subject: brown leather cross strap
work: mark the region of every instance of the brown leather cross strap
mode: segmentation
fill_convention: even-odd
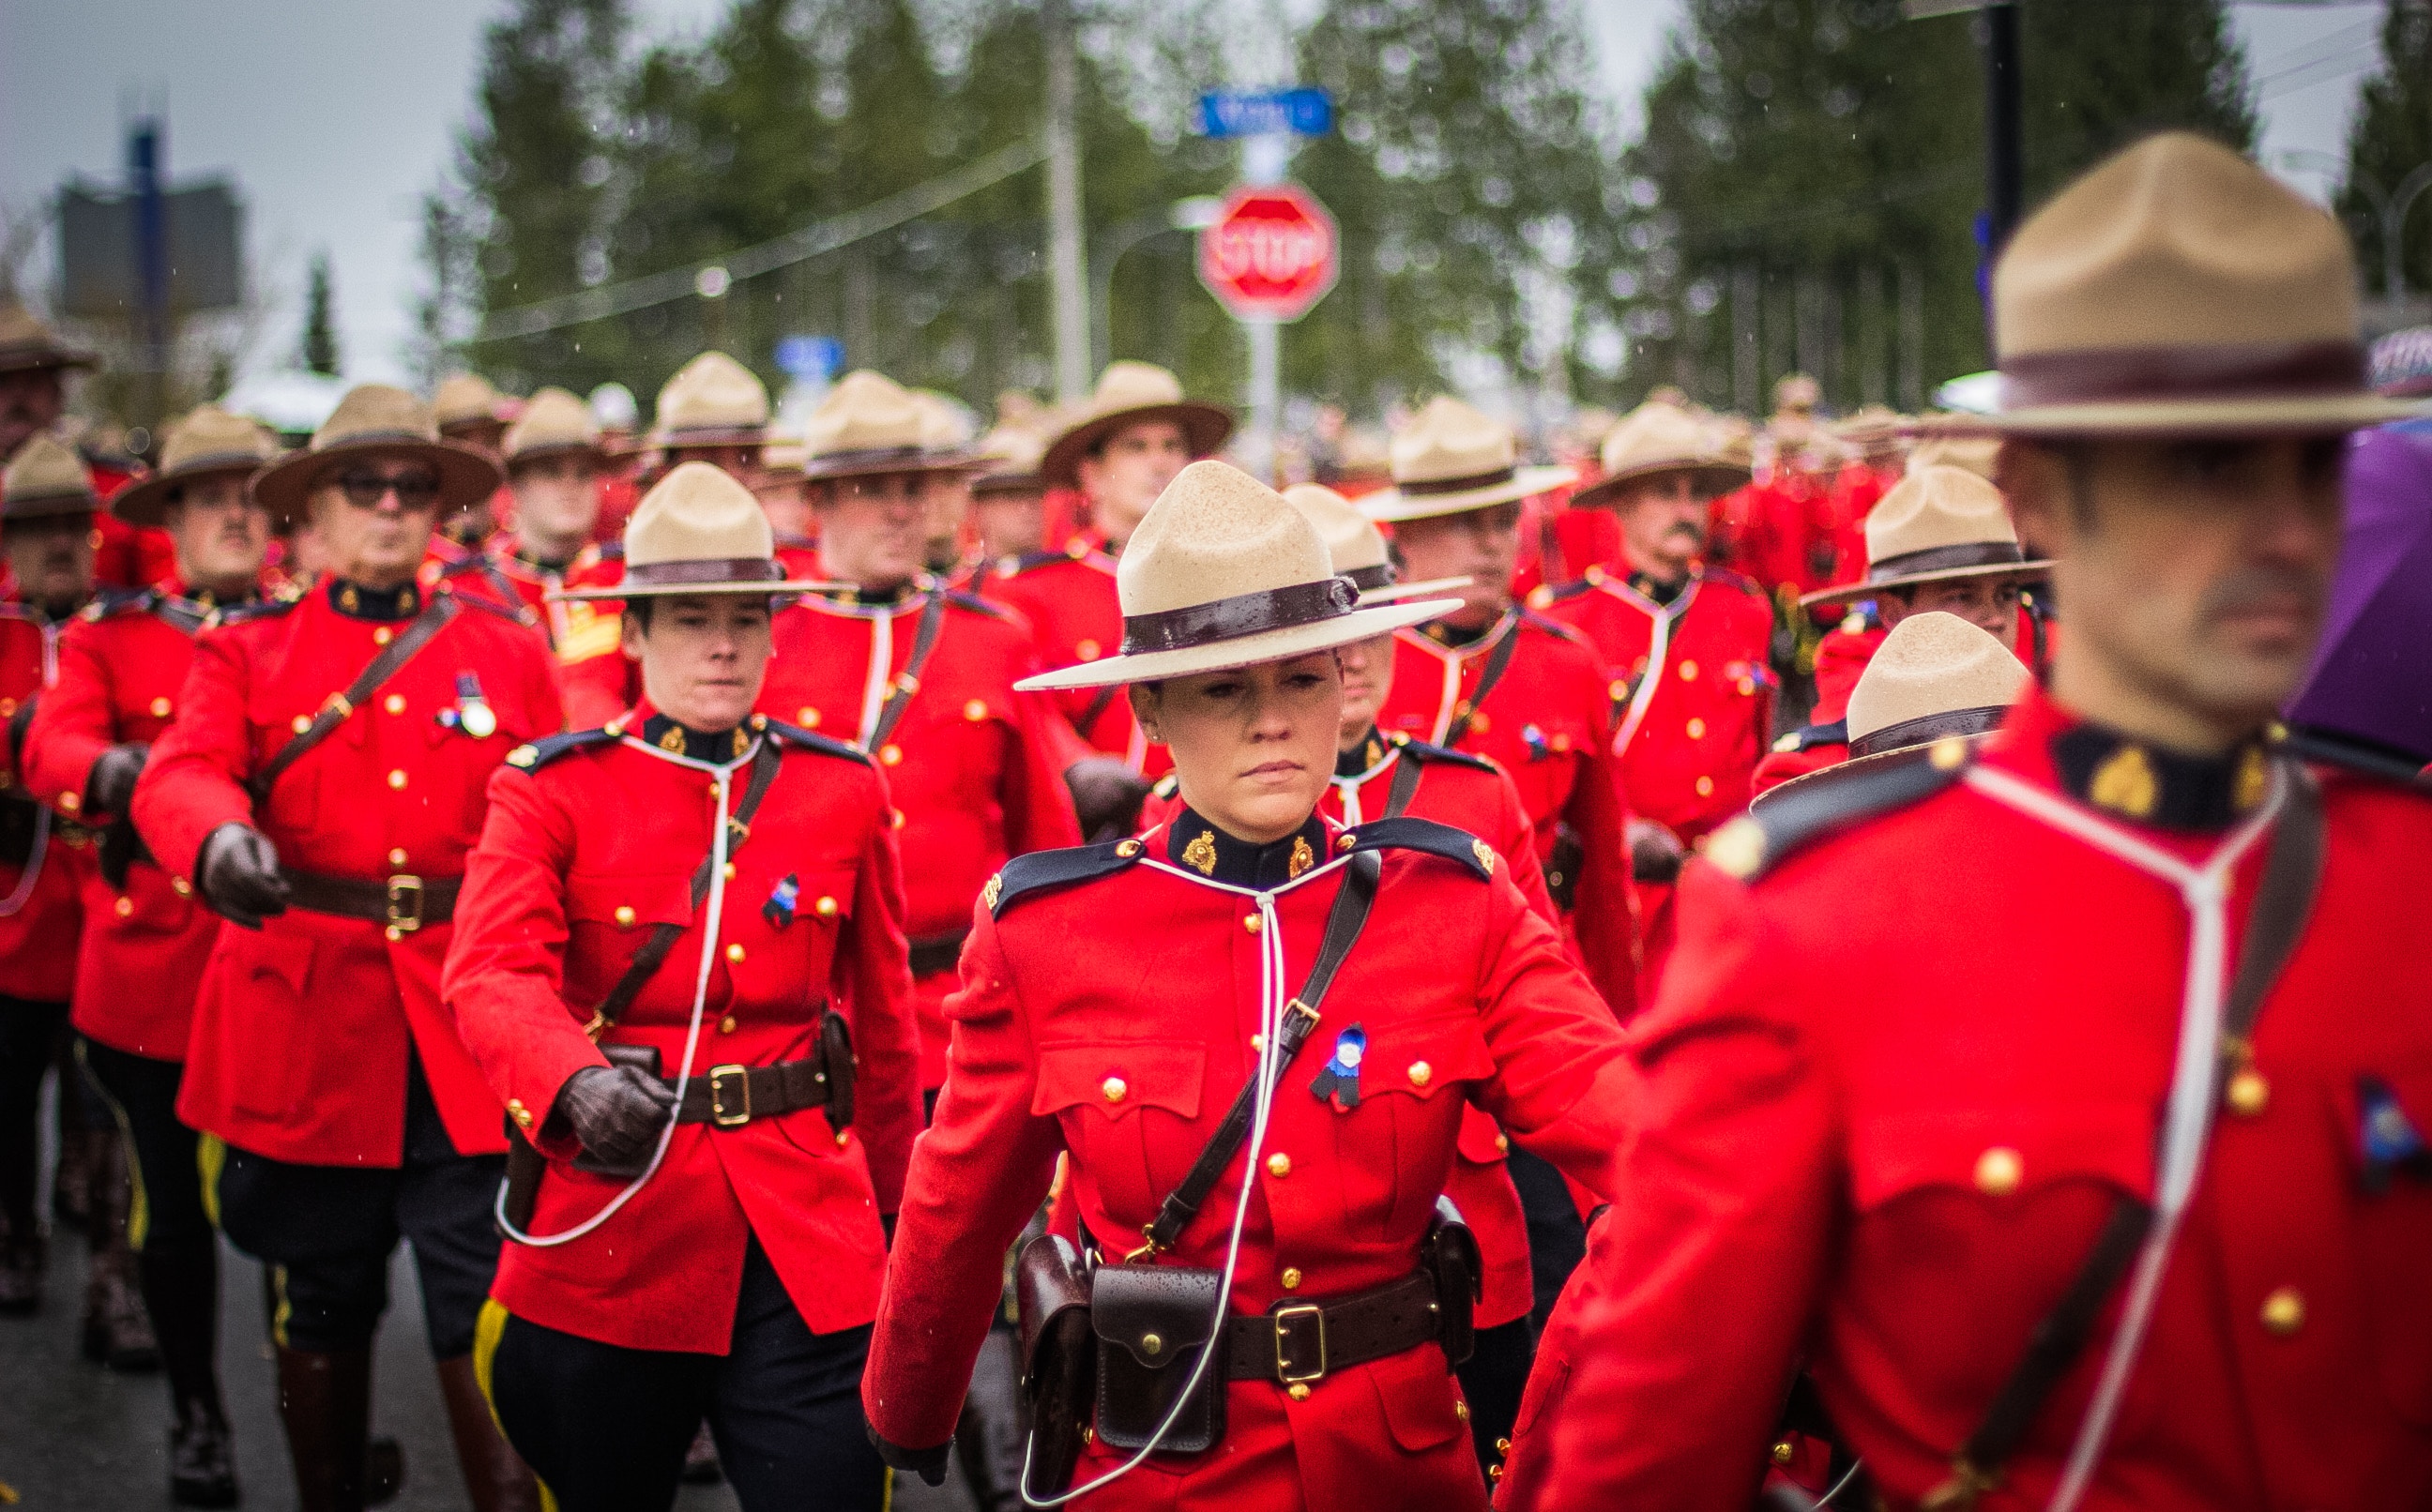
[[[279,777],[304,756],[333,734],[354,710],[363,704],[436,636],[463,607],[451,593],[434,593],[417,617],[366,665],[347,687],[326,701],[305,729],[297,732],[244,785],[258,804],[266,800]]]
[[[1488,697],[1513,660],[1520,636],[1520,612],[1515,609],[1507,615],[1500,628],[1503,632],[1489,654],[1476,691],[1461,705],[1438,744],[1454,748],[1469,731]]]
[[[916,630],[914,644],[904,671],[895,678],[894,685],[874,724],[865,748],[873,751],[885,744],[901,720],[920,686],[920,678],[939,639],[947,603],[945,591],[941,588],[932,590],[924,606]]]
[[[380,923],[409,932],[425,926],[449,922],[462,886],[463,877],[426,878],[401,874],[380,880],[337,877],[281,867],[279,873],[288,885],[290,905],[311,912]]]
[[[830,1099],[829,1080],[823,1062],[814,1057],[757,1067],[721,1066],[685,1081],[679,1095],[678,1123],[713,1123],[726,1128],[806,1108],[828,1106]]]
[[[2123,1193],[2071,1285],[2033,1334],[2027,1352],[2006,1380],[1983,1420],[1953,1458],[1953,1474],[1919,1504],[1926,1512],[1966,1512],[1993,1486],[2057,1383],[2084,1353],[2100,1313],[2138,1253],[2154,1216],[2148,1202]],[[2292,761],[2281,764],[2288,790],[2245,932],[2222,1019],[2221,1065],[2216,1068],[2216,1100],[2228,1077],[2243,1067],[2251,1053],[2251,1034],[2261,1006],[2305,930],[2319,886],[2325,845],[2321,788],[2301,764]]]
[[[1267,1313],[1227,1318],[1225,1361],[1229,1379],[1289,1383],[1314,1381],[1334,1370],[1387,1357],[1443,1337],[1443,1325],[1433,1276],[1421,1270],[1392,1284],[1344,1299],[1324,1302],[1282,1301]]]

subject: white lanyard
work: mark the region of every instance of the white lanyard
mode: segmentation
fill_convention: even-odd
[[[1361,798],[1365,785],[1393,768],[1405,753],[1396,747],[1379,764],[1354,777],[1333,777],[1331,781],[1343,808],[1343,822],[1345,827],[1357,827],[1364,822],[1364,809]]]
[[[892,610],[886,610],[870,617],[871,630],[870,656],[856,741],[857,748],[868,751],[888,696],[891,680],[892,643]]]
[[[1611,748],[1616,757],[1625,753],[1645,716],[1661,683],[1665,667],[1671,628],[1694,600],[1698,585],[1694,580],[1675,605],[1666,606],[1616,588],[1601,585],[1623,602],[1648,613],[1651,620],[1650,648],[1645,667]]]
[[[2266,802],[2224,840],[2200,866],[2189,865],[2131,833],[2004,771],[1979,765],[1969,768],[1965,780],[1979,792],[2174,886],[2190,915],[2191,926],[2179,1031],[2155,1184],[2154,1218],[2144,1238],[2104,1367],[2047,1512],[2072,1512],[2089,1485],[2149,1326],[2179,1226],[2200,1172],[2212,1117],[2227,981],[2227,907],[2234,867],[2278,814],[2285,797],[2286,781],[2277,777]]]
[[[1443,664],[1443,683],[1438,711],[1429,738],[1429,744],[1444,745],[1461,700],[1463,674],[1468,659],[1489,652],[1504,633],[1518,634],[1516,609],[1501,617],[1494,630],[1472,646],[1461,647],[1444,647],[1423,635],[1404,630],[1396,635],[1437,657]]]

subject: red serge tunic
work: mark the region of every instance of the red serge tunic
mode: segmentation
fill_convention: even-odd
[[[528,1231],[543,1237],[574,1228],[611,1202],[629,1181],[575,1169],[579,1142],[549,1115],[565,1082],[578,1070],[607,1064],[583,1027],[657,924],[684,929],[606,1041],[655,1047],[666,1077],[681,1070],[704,945],[713,950],[692,1076],[722,1065],[767,1066],[810,1055],[825,1011],[844,1014],[858,1063],[853,1123],[839,1134],[822,1109],[807,1108],[731,1127],[680,1124],[660,1167],[632,1201],[587,1235],[555,1247],[505,1246],[492,1295],[518,1319],[627,1348],[725,1353],[748,1244],[756,1235],[807,1325],[823,1334],[870,1322],[876,1309],[886,1248],[879,1215],[894,1211],[920,1114],[897,853],[885,785],[858,752],[768,720],[757,734],[688,732],[643,705],[615,728],[556,737],[517,752],[491,779],[487,822],[473,855],[443,988],[458,1027],[497,1097],[550,1160]],[[731,773],[727,813],[742,800],[759,739],[782,746],[780,771],[733,854],[718,915],[691,906],[690,880],[709,851],[717,793],[710,764]]]
[[[1409,1276],[1450,1168],[1462,1109],[1475,1100],[1528,1146],[1601,1194],[1628,1097],[1618,1030],[1547,924],[1471,837],[1407,818],[1342,831],[1316,818],[1292,838],[1258,848],[1223,836],[1187,811],[1163,835],[1016,861],[977,916],[954,999],[952,1069],[932,1127],[917,1146],[862,1394],[876,1433],[914,1450],[947,1441],[1002,1283],[1003,1253],[1047,1192],[1059,1151],[1072,1154],[1070,1191],[1088,1232],[1109,1245],[1139,1234],[1208,1142],[1257,1062],[1268,928],[1279,929],[1287,995],[1307,978],[1343,869],[1310,860],[1347,855],[1346,835],[1388,848],[1372,916],[1323,1003],[1324,1017],[1276,1087],[1230,1298],[1234,1312],[1256,1315],[1281,1302],[1338,1300]],[[1159,1455],[1091,1499],[1091,1506],[1398,1508],[1484,1505],[1484,1487],[1443,1352],[1427,1345],[1330,1372],[1298,1402],[1272,1379],[1231,1383],[1224,1441],[1202,1455]],[[1220,1179],[1170,1258],[1181,1266],[1222,1267],[1247,1155]],[[1357,1104],[1344,1112],[1310,1087],[1355,1025],[1366,1034]],[[1076,1485],[1124,1458],[1095,1443],[1082,1454]],[[1401,849],[1394,827],[1446,837],[1440,850]],[[1024,887],[1022,872],[1065,882]]]
[[[1016,694],[1012,684],[1033,669],[1032,650],[1025,630],[1009,611],[964,594],[935,588],[907,594],[895,601],[865,604],[809,595],[777,614],[772,629],[774,650],[759,706],[769,714],[867,750],[884,707],[909,669],[924,613],[942,596],[938,631],[894,728],[874,752],[902,821],[897,846],[919,862],[904,878],[924,1090],[940,1085],[945,1075],[947,1025],[941,1009],[980,887],[1011,855],[1079,844],[1077,823],[1043,724],[1056,715],[1034,695]]]
[[[1031,628],[1038,667],[1049,671],[1096,660],[1118,651],[1124,632],[1116,580],[1117,561],[1101,537],[1075,536],[1062,552],[1039,551],[979,565],[968,580],[971,591],[1017,611]],[[1065,690],[1045,695],[1091,750],[1123,757],[1134,770],[1154,778],[1170,769],[1172,761],[1163,747],[1148,743],[1131,714],[1128,699],[1119,688]]]
[[[115,744],[156,742],[170,726],[203,629],[266,611],[260,605],[237,605],[224,611],[209,597],[186,598],[173,586],[111,596],[86,609],[59,638],[58,683],[42,700],[28,738],[26,778],[39,798],[58,808],[79,810],[94,761]],[[78,1031],[112,1048],[158,1060],[184,1060],[196,992],[222,923],[158,863],[144,856],[128,866],[123,890],[110,884],[93,867],[84,891],[85,930],[77,955],[73,1017]],[[85,811],[82,816],[98,826],[120,816]]]
[[[1504,1490],[1507,1508],[1746,1505],[1794,1362],[1802,1350],[1832,1419],[1896,1509],[1933,1490],[2080,1268],[2120,1193],[2153,1197],[2157,1139],[2188,972],[2190,922],[2177,888],[1986,790],[1973,772],[1906,808],[1814,838],[1745,884],[1703,864],[1686,874],[1681,965],[1633,1038],[1647,1100],[1616,1178],[1630,1199],[1607,1215],[1566,1305],[1580,1339],[1541,1357]],[[2261,1009],[2252,1038],[2253,1081],[2229,1082],[2139,1355],[2084,1508],[2413,1508],[2432,1498],[2432,969],[2420,950],[2432,803],[2404,788],[2325,771],[2326,860],[2310,924]],[[2264,762],[2178,763],[2083,724],[2031,689],[1980,764],[2192,865],[2223,844],[2219,832],[2124,822],[2121,805],[2169,817],[2174,794],[2266,790]],[[2120,1311],[2116,1294],[1992,1490],[1984,1512],[2045,1507],[2087,1406]],[[2227,949],[2234,961],[2269,842],[2254,844],[2230,874]]]
[[[0,797],[33,810],[25,816],[32,848],[23,862],[0,861],[0,995],[31,1001],[68,1001],[75,988],[86,889],[95,865],[92,833],[81,824],[40,806],[31,788],[30,722],[59,674],[59,645],[66,626],[22,603],[0,602],[0,725],[8,734],[0,748]]]
[[[1537,862],[1541,866],[1552,857],[1560,830],[1566,827],[1578,836],[1582,853],[1567,921],[1588,975],[1618,1015],[1630,1013],[1637,1003],[1638,922],[1625,836],[1628,812],[1609,747],[1612,734],[1607,683],[1593,649],[1575,630],[1515,608],[1485,635],[1462,647],[1439,639],[1441,624],[1396,632],[1393,678],[1377,720],[1380,729],[1490,758],[1513,778],[1535,830]],[[1508,635],[1520,637],[1512,655],[1478,710],[1469,712],[1495,649]],[[1466,714],[1468,732],[1447,742],[1446,733]]]
[[[546,649],[525,626],[468,604],[329,737],[288,768],[258,809],[244,784],[420,613],[419,589],[371,590],[332,579],[282,610],[203,633],[172,725],[156,744],[132,804],[138,829],[173,878],[191,881],[203,841],[224,822],[251,823],[275,844],[282,868],[363,882],[459,877],[482,824],[489,776],[515,745],[560,728],[560,707]],[[259,930],[222,929],[202,980],[177,1113],[185,1122],[244,1150],[291,1163],[396,1168],[402,1154],[409,1053],[418,1057],[450,1139],[462,1154],[504,1151],[499,1110],[439,1000],[439,975],[452,926],[439,921],[392,935],[382,923],[292,908]],[[487,706],[496,729],[477,739],[460,716],[476,700]]]

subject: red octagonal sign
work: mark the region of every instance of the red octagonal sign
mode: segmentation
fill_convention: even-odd
[[[1338,235],[1335,219],[1311,194],[1295,184],[1236,187],[1226,195],[1220,217],[1199,236],[1198,261],[1201,281],[1237,319],[1297,320],[1331,288],[1339,274]]]

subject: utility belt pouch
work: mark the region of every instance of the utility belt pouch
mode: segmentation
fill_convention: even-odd
[[[1096,1344],[1090,1326],[1090,1285],[1083,1260],[1070,1241],[1057,1235],[1041,1234],[1022,1246],[1015,1262],[1014,1280],[1023,1400],[1028,1409],[1030,1448],[1025,1489],[1034,1499],[1052,1497],[1067,1488],[1089,1432],[1097,1369]]]
[[[822,1016],[818,1033],[816,1054],[825,1078],[827,1096],[825,1112],[833,1133],[842,1134],[853,1124],[854,1114],[854,1091],[857,1062],[852,1048],[850,1029],[842,1016],[832,1007]]]
[[[1567,914],[1574,909],[1579,872],[1584,863],[1584,843],[1577,831],[1566,823],[1558,827],[1556,837],[1545,857],[1543,867],[1549,894],[1558,910]]]
[[[511,1117],[504,1118],[508,1144],[504,1183],[503,1216],[507,1224],[516,1231],[529,1231],[536,1208],[537,1191],[549,1160],[532,1145]],[[614,1044],[598,1047],[613,1067],[633,1065],[656,1075],[660,1058],[655,1048],[637,1045]],[[587,1152],[575,1160],[579,1168],[597,1170],[597,1165],[586,1165]]]
[[[1212,1448],[1224,1437],[1228,1368],[1224,1352],[1222,1272],[1208,1268],[1149,1265],[1105,1265],[1091,1276],[1090,1325],[1097,1337],[1096,1433],[1111,1448],[1131,1451],[1146,1448],[1171,1412],[1174,1425],[1157,1442],[1162,1451],[1195,1453]],[[1197,1386],[1187,1392],[1202,1352],[1211,1348],[1218,1352],[1197,1375]]]
[[[1468,1360],[1474,1352],[1474,1309],[1482,1297],[1483,1272],[1480,1252],[1473,1233],[1450,1199],[1440,1194],[1435,1202],[1435,1216],[1421,1252],[1421,1268],[1433,1278],[1442,1329],[1440,1337],[1448,1366],[1457,1367]]]
[[[654,1078],[662,1075],[660,1052],[655,1047],[638,1044],[608,1043],[596,1047],[613,1068],[633,1067]],[[577,1154],[573,1162],[575,1168],[597,1174],[630,1177],[633,1172],[623,1167],[611,1168],[602,1164],[586,1150]]]
[[[40,810],[35,800],[23,793],[0,793],[0,864],[23,867],[31,859],[40,820]]]

